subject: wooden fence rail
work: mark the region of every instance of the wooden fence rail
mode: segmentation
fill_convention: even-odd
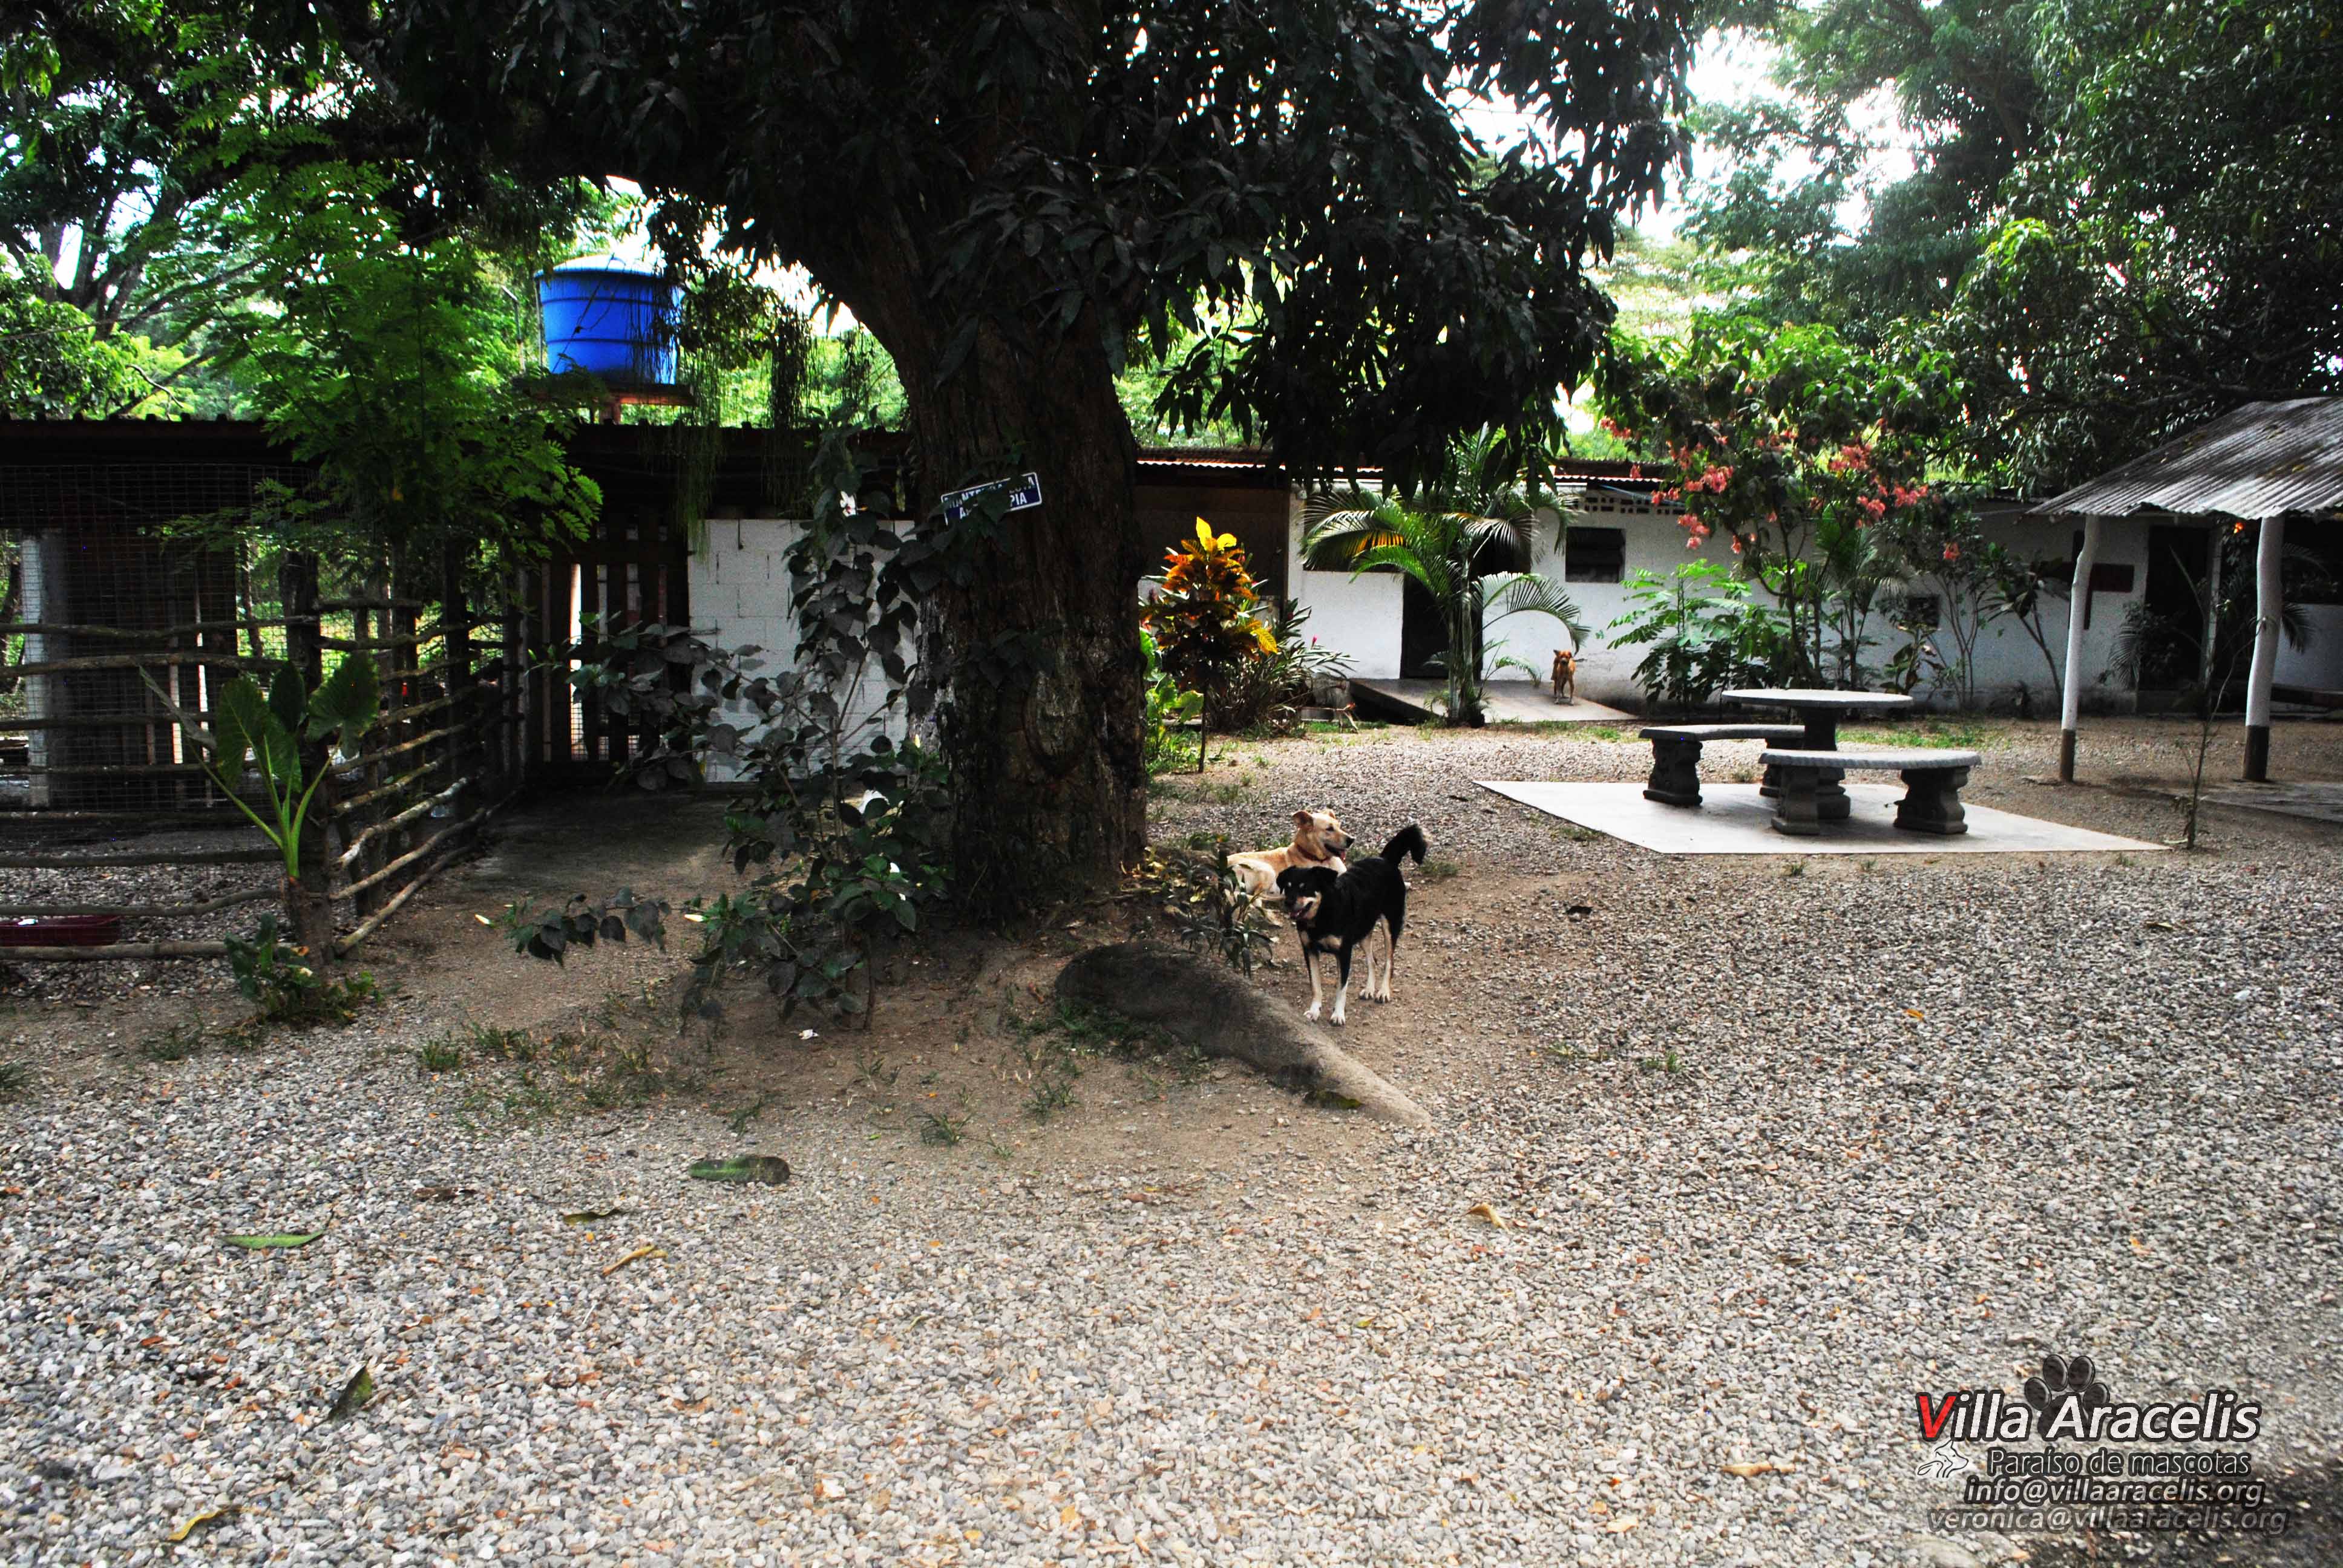
[[[475,840],[480,826],[520,789],[531,750],[530,639],[545,639],[527,607],[470,603],[458,553],[417,577],[323,595],[314,558],[286,557],[273,602],[255,599],[249,562],[220,562],[214,544],[196,570],[157,578],[196,586],[123,624],[71,616],[74,596],[55,587],[24,618],[5,623],[25,711],[0,714],[0,872],[266,866],[280,859],[206,770],[155,689],[205,723],[226,678],[290,664],[311,690],[321,681],[327,655],[374,660],[384,697],[377,720],[333,768],[310,810],[313,839],[302,850],[305,880],[322,876],[333,890],[343,952],[365,939]],[[0,920],[73,915],[164,922],[208,917],[277,897],[279,871],[254,888],[128,892],[119,902],[53,882],[0,889]],[[0,960],[73,962],[218,956],[220,940],[164,936],[85,947],[38,944],[0,949]],[[56,843],[65,830],[134,839],[83,853]]]

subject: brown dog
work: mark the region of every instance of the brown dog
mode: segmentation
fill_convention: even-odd
[[[1575,686],[1576,658],[1574,651],[1557,649],[1554,657],[1552,678],[1554,699],[1557,702],[1575,703]]]
[[[1257,899],[1265,900],[1277,895],[1279,873],[1294,867],[1325,866],[1339,875],[1347,869],[1342,855],[1353,841],[1332,812],[1322,810],[1297,810],[1292,814],[1293,839],[1287,847],[1230,855],[1229,863],[1242,883]]]

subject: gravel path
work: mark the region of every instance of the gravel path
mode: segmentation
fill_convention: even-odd
[[[1315,1111],[1243,1077],[1197,1087],[1104,1161],[1000,1161],[975,1145],[932,1149],[816,1103],[770,1114],[743,1135],[687,1104],[518,1121],[486,1111],[461,1075],[417,1076],[411,1052],[450,1021],[413,996],[339,1033],[36,1087],[0,1113],[0,1554],[12,1563],[295,1562],[1929,1563],[2015,1560],[2009,1542],[1926,1526],[1952,1488],[1915,1476],[1914,1390],[2014,1384],[2046,1350],[2091,1354],[2119,1399],[2234,1385],[2269,1407],[2257,1462],[2307,1486],[2343,1459],[2343,1181],[2332,1161],[2343,1057],[2343,836],[2273,818],[2218,814],[2211,855],[1895,858],[1860,864],[1667,859],[1597,839],[1471,789],[1475,777],[1634,777],[1640,749],[1552,738],[1380,733],[1342,744],[1241,745],[1199,798],[1159,802],[1158,833],[1257,829],[1301,804],[1332,803],[1365,838],[1416,819],[1459,874],[1421,882],[1392,1008],[1361,1008],[1343,1042],[1426,1104],[1438,1125],[1407,1135]],[[2161,800],[2016,784],[2047,765],[2041,730],[1995,746],[1977,799],[2151,839],[2173,826]],[[785,1153],[799,1172],[784,1188],[717,1189],[683,1177],[689,1158],[742,1147]],[[2095,771],[2169,772],[2162,731],[2115,725],[2091,736]],[[2226,1542],[2235,1561],[2333,1562],[2343,1553],[2331,1479],[2288,1558]],[[322,1229],[304,1250],[246,1255],[225,1233]],[[361,1362],[381,1392],[348,1421],[324,1412]],[[1315,1141],[1220,1135],[1291,1115]],[[196,1514],[234,1503],[180,1549],[163,1537]],[[2103,1561],[2148,1544],[2100,1536]]]

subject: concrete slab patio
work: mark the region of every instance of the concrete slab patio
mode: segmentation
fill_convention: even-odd
[[[2307,781],[2277,784],[2258,785],[2243,784],[2206,793],[2206,803],[2264,811],[2343,826],[2343,781]]]
[[[1644,722],[1637,716],[1583,698],[1574,703],[1556,702],[1549,687],[1524,680],[1487,682],[1483,688],[1488,719],[1494,723],[1571,723],[1629,725]],[[1412,723],[1439,717],[1433,699],[1445,694],[1444,683],[1427,679],[1392,679],[1364,680],[1353,678],[1353,698],[1368,717],[1395,716]]]
[[[1704,784],[1698,809],[1670,806],[1646,799],[1640,782],[1482,782],[1481,787],[1538,810],[1664,854],[1926,854],[2066,851],[2149,851],[2163,846],[1966,803],[1967,833],[1946,838],[1898,830],[1891,820],[1901,786],[1848,781],[1845,787],[1855,810],[1849,820],[1825,824],[1819,838],[1791,838],[1773,829],[1773,802],[1760,796],[1757,784]]]

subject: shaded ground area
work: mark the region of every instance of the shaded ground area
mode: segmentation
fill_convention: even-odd
[[[1550,686],[1525,680],[1496,680],[1484,683],[1483,695],[1488,719],[1495,723],[1587,723],[1634,727],[1644,722],[1634,715],[1583,697],[1568,702],[1558,700]],[[1351,684],[1363,716],[1413,723],[1439,719],[1446,688],[1441,680],[1413,679],[1353,680]]]
[[[622,885],[672,896],[721,886],[709,822],[620,801],[552,804],[507,824],[488,859],[436,888],[376,961],[399,993],[354,1028],[156,1063],[131,1049],[141,1018],[17,1011],[5,1030],[45,1056],[0,1158],[0,1501],[15,1560],[159,1560],[166,1533],[212,1507],[242,1510],[193,1533],[206,1560],[710,1562],[1687,1563],[2331,1562],[2343,1428],[2343,1186],[2329,1154],[2343,1122],[2343,833],[2266,813],[2213,811],[2204,855],[1669,859],[1589,835],[1474,789],[1474,778],[1638,778],[1646,748],[1555,734],[1392,732],[1232,748],[1232,765],[1158,789],[1155,833],[1262,840],[1296,806],[1331,805],[1370,843],[1413,819],[1431,838],[1389,1006],[1354,1005],[1343,1045],[1425,1104],[1435,1128],[1401,1135],[1051,1008],[1045,984],[1064,957],[1128,926],[1121,905],[1077,906],[1003,941],[946,937],[908,951],[867,1035],[737,997],[725,1030],[677,1040],[659,989],[679,960],[629,950],[527,965],[476,920],[513,898]],[[2091,1355],[2119,1398],[2237,1388],[2267,1407],[2253,1462],[2284,1479],[2292,1543],[2106,1533],[2056,1539],[1933,1528],[1954,1488],[1920,1474],[1914,1393],[2016,1385],[2047,1351]],[[2143,779],[2125,790],[2043,789],[2056,735],[2048,727],[1934,726],[1937,739],[1986,749],[1980,800],[2151,840],[2175,831],[2179,728],[2099,721],[2086,738],[2086,776]],[[713,1189],[683,1174],[692,1158],[749,1150],[788,1158],[788,1186]],[[2343,729],[2283,726],[2279,773],[2343,778]],[[357,1363],[381,1392],[347,1422],[323,1415]],[[223,1235],[323,1230],[299,1251],[246,1254]],[[1299,1003],[1308,984],[1290,969],[1263,982]],[[458,1064],[424,1071],[422,1048],[450,1041]]]

